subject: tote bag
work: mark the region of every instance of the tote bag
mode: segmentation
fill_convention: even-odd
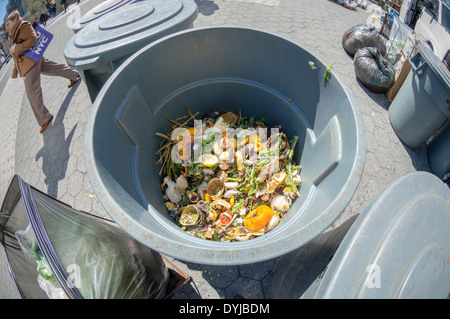
[[[23,56],[24,55],[36,62],[38,62],[42,57],[45,51],[53,38],[53,35],[49,32],[43,28],[38,25],[35,28],[35,29],[37,36],[37,41],[35,45],[31,48],[23,52]]]

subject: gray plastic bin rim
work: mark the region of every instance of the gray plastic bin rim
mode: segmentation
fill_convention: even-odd
[[[255,263],[283,255],[305,244],[320,234],[315,231],[316,228],[326,229],[333,224],[347,206],[354,194],[360,182],[365,163],[366,145],[365,128],[361,112],[355,97],[338,72],[333,69],[332,73],[334,80],[338,82],[350,103],[354,118],[356,129],[356,154],[351,166],[351,173],[341,186],[341,191],[324,212],[318,215],[313,226],[310,224],[294,230],[290,229],[291,236],[271,242],[268,240],[280,233],[276,228],[264,236],[247,241],[230,243],[209,241],[189,235],[179,229],[179,227],[163,219],[158,211],[149,205],[148,211],[154,219],[166,226],[169,231],[176,235],[176,240],[169,238],[148,230],[136,219],[130,217],[108,190],[101,173],[96,167],[96,162],[93,147],[93,136],[95,120],[101,102],[107,93],[111,83],[120,78],[122,70],[126,68],[137,56],[168,39],[179,37],[186,33],[197,32],[219,29],[237,29],[259,32],[274,36],[298,46],[299,44],[279,35],[263,29],[242,27],[234,25],[225,25],[223,26],[213,26],[183,30],[161,38],[144,47],[129,57],[112,75],[101,89],[94,102],[86,128],[85,143],[85,159],[89,178],[92,186],[102,206],[119,226],[140,242],[159,252],[184,261],[212,265],[231,265]],[[320,56],[310,49],[302,45],[302,49],[314,56],[317,62],[327,65]],[[189,257],[182,253],[185,249],[190,250]],[[295,223],[295,217],[290,224]]]

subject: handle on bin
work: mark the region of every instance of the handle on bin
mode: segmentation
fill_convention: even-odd
[[[427,63],[425,62],[420,63],[417,67],[413,60],[410,59],[410,62],[411,68],[415,74],[419,75],[419,76],[423,73],[423,69],[427,66]]]
[[[311,163],[310,169],[311,178],[315,186],[317,186],[331,174],[336,168],[342,158],[342,135],[338,117],[335,115],[329,122],[327,126],[323,130],[317,138],[311,130],[307,130],[309,151],[316,153],[322,155],[314,158],[314,163]]]
[[[148,119],[153,118],[152,110],[144,96],[140,87],[139,84],[134,84],[123,97],[123,98],[115,113],[114,120],[128,139],[133,147],[137,147],[145,145],[151,136],[151,130],[146,131],[141,128],[146,127]]]
[[[82,60],[68,60],[69,64],[78,69],[85,69],[92,68],[98,64],[99,56],[96,57]]]

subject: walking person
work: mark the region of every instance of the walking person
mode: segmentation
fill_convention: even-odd
[[[57,12],[56,11],[56,3],[53,2],[51,5],[52,11],[52,18],[55,17]]]
[[[40,128],[41,134],[46,129],[53,117],[44,104],[40,79],[41,74],[52,76],[60,76],[70,80],[67,88],[71,88],[80,78],[78,73],[65,64],[59,64],[42,57],[37,63],[21,53],[34,46],[37,41],[37,36],[35,31],[31,24],[27,21],[22,20],[18,11],[14,10],[5,21],[5,29],[9,35],[8,38],[11,43],[10,53],[14,61],[13,71],[11,76],[12,78],[23,77],[27,96],[28,99]]]
[[[68,0],[62,0],[59,2],[63,5],[64,9],[65,14],[66,13],[68,4],[67,1]]]
[[[45,14],[43,13],[41,13],[40,16],[40,23],[44,26],[46,26],[46,22],[47,18]]]

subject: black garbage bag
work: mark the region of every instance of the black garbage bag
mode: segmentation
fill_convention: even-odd
[[[387,48],[387,40],[373,27],[369,27],[368,25],[360,24],[362,25],[357,25],[351,28],[345,32],[342,38],[342,44],[346,52],[353,57],[357,50],[362,48],[369,47],[375,47],[379,49],[383,56],[385,56]]]
[[[395,71],[391,63],[384,58],[378,48],[370,47],[357,50],[354,57],[354,66],[356,75],[358,79],[366,88],[375,93],[385,93],[393,86],[395,79]]]

